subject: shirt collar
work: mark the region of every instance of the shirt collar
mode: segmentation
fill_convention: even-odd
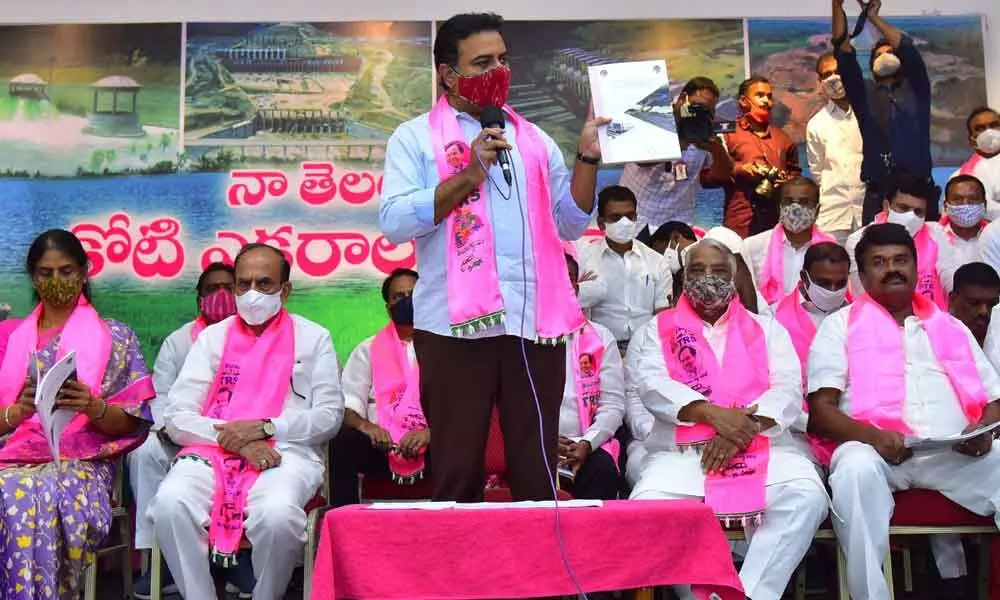
[[[639,247],[640,243],[637,239],[633,239],[631,248],[625,252],[625,255],[634,254],[640,257],[642,256]],[[602,253],[609,252],[617,255],[617,253],[608,245],[606,237],[602,237],[600,242],[602,247],[601,249]]]
[[[737,121],[737,126],[751,135],[758,135],[753,131],[752,131],[748,120],[744,117],[740,117]],[[770,138],[772,134],[772,127],[770,124],[765,131],[763,136],[757,136],[763,139]]]
[[[827,104],[826,108],[833,117],[839,119],[843,119],[848,118],[853,115],[853,109],[849,104],[846,109],[841,109],[836,103],[831,100]]]

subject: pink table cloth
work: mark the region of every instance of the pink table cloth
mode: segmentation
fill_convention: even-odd
[[[557,543],[555,510],[551,508],[514,508],[498,504],[496,508],[428,510],[409,509],[389,510],[349,507],[331,511],[324,518],[312,585],[311,600],[331,600],[335,598],[402,600],[521,598],[574,595],[578,592],[564,567]],[[568,560],[585,591],[606,591],[675,584],[696,584],[695,593],[704,599],[743,600],[745,596],[732,562],[727,539],[711,510],[703,504],[689,501],[612,501],[599,508],[563,508],[558,510]]]

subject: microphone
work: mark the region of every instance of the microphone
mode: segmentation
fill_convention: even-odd
[[[503,129],[505,126],[505,120],[501,108],[495,105],[488,105],[482,109],[480,116],[480,123],[483,128],[496,128]],[[504,149],[497,152],[497,163],[500,167],[503,173],[504,178],[508,186],[512,186],[512,170],[510,154],[508,150]]]

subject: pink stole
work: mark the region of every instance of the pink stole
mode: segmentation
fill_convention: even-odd
[[[776,320],[788,330],[795,350],[800,360],[804,389],[806,385],[806,368],[810,346],[816,334],[817,329],[810,316],[802,306],[800,300],[800,293],[797,289],[785,297],[778,305],[775,315]],[[836,444],[830,440],[817,437],[807,433],[806,436],[814,455],[821,464],[828,466]],[[808,404],[803,397],[803,409],[808,415]]]
[[[258,337],[239,317],[233,317],[227,332],[223,353],[211,388],[202,410],[204,416],[224,421],[265,419],[278,417],[282,412],[288,393],[294,361],[294,324],[290,315],[283,309]],[[178,457],[195,457],[210,463],[215,473],[215,485],[209,530],[212,560],[223,567],[234,566],[243,534],[247,497],[260,472],[258,465],[249,464],[241,455],[231,453],[216,445],[196,445],[183,448]]]
[[[912,431],[903,419],[903,408],[906,397],[906,385],[905,374],[906,362],[902,330],[895,320],[882,306],[865,294],[858,299],[851,308],[848,322],[847,343],[851,417],[882,429],[907,434]],[[946,373],[970,423],[978,422],[989,399],[984,389],[964,328],[922,295],[914,293],[913,310],[927,334],[934,354]]]
[[[76,306],[61,330],[57,358],[62,358],[68,351],[76,351],[77,379],[90,387],[94,396],[103,397],[103,380],[112,349],[112,337],[106,322],[82,294]],[[10,406],[15,403],[29,375],[29,370],[37,367],[31,363],[38,346],[38,324],[43,309],[40,303],[10,334],[0,370],[0,406]],[[0,451],[0,460],[9,455],[14,456],[20,446],[36,444],[45,438],[38,415],[35,414],[15,430]],[[89,425],[89,418],[84,414],[76,414],[62,434],[62,439],[79,433]]]
[[[419,368],[410,362],[406,346],[400,339],[394,324],[390,323],[375,335],[371,345],[372,384],[378,418],[378,423],[388,431],[395,445],[408,433],[428,428],[420,403],[419,388]],[[388,460],[393,480],[397,483],[408,485],[418,481],[424,476],[426,448],[422,448],[417,457],[409,458],[394,451],[389,453]]]
[[[966,162],[962,164],[959,170],[959,174],[964,175],[975,175],[975,170],[979,163],[984,158],[977,153],[974,153]]]
[[[553,218],[549,186],[548,156],[546,145],[533,126],[508,106],[503,106],[504,111],[518,133],[515,153],[520,155],[524,165],[527,213],[535,272],[529,275],[536,283],[536,328],[540,344],[562,343],[583,326],[585,319],[568,278],[562,246]],[[453,336],[465,337],[503,322],[505,310],[498,280],[493,228],[485,196],[487,182],[472,192],[466,202],[453,210],[447,218],[447,282],[450,323]],[[440,180],[445,181],[469,165],[471,151],[453,109],[442,94],[429,115],[431,133]],[[448,149],[457,148],[462,155],[449,162]]]
[[[205,319],[202,315],[199,315],[193,324],[190,333],[190,337],[192,342],[196,341],[198,336],[208,325]]]
[[[762,267],[760,293],[770,305],[779,302],[785,294],[784,269],[784,252],[783,243],[786,238],[782,224],[778,224],[772,231],[766,256]],[[814,225],[811,231],[810,246],[821,242],[835,242],[834,238],[823,232]]]
[[[715,405],[727,408],[743,408],[751,405],[770,388],[770,373],[765,336],[762,330],[736,297],[732,301],[724,318],[728,319],[727,338],[721,365],[703,334],[704,323],[683,294],[674,308],[658,314],[658,328],[664,359],[670,378],[690,387]],[[732,520],[760,520],[766,508],[766,488],[770,443],[765,435],[757,435],[745,452],[737,453],[720,473],[710,473],[705,476],[705,501],[727,525]],[[698,423],[692,426],[676,426],[676,442],[679,447],[700,447],[717,435],[710,425]],[[682,361],[681,352],[686,352],[688,363]]]
[[[572,363],[574,383],[581,433],[585,433],[593,423],[598,409],[601,396],[600,378],[601,368],[605,348],[603,340],[597,330],[587,321],[582,331],[572,337]],[[620,454],[620,442],[613,437],[601,447],[611,455],[617,467]],[[591,369],[587,372],[583,371],[581,361],[585,356],[590,358]]]
[[[917,293],[927,297],[943,310],[947,310],[947,299],[937,271],[938,255],[939,251],[937,242],[933,238],[930,228],[925,224],[913,238],[917,252],[917,268],[918,272]],[[884,211],[877,214],[874,223],[887,223],[887,213]]]

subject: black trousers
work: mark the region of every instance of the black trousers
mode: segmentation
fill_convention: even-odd
[[[470,339],[441,336],[418,330],[414,332],[414,347],[420,368],[421,405],[431,430],[430,454],[434,456],[434,467],[431,473],[434,500],[481,502],[484,488],[484,456],[493,404],[497,404],[503,437],[508,479],[514,500],[544,500],[552,497],[550,482],[557,462],[558,421],[565,377],[565,345],[546,346],[524,341],[524,358],[521,338],[510,336]],[[538,396],[538,408],[535,403],[531,382]],[[543,443],[547,462],[542,457]]]
[[[337,507],[360,503],[359,490],[359,475],[382,478],[391,477],[387,454],[373,447],[368,437],[351,427],[343,426],[331,444],[331,456],[328,464],[332,465],[331,486],[332,504]],[[433,471],[429,451],[425,455],[425,475]]]
[[[601,447],[593,451],[581,467],[571,483],[563,479],[564,487],[575,498],[583,499],[614,500],[618,498],[618,479],[619,473],[613,457]]]

